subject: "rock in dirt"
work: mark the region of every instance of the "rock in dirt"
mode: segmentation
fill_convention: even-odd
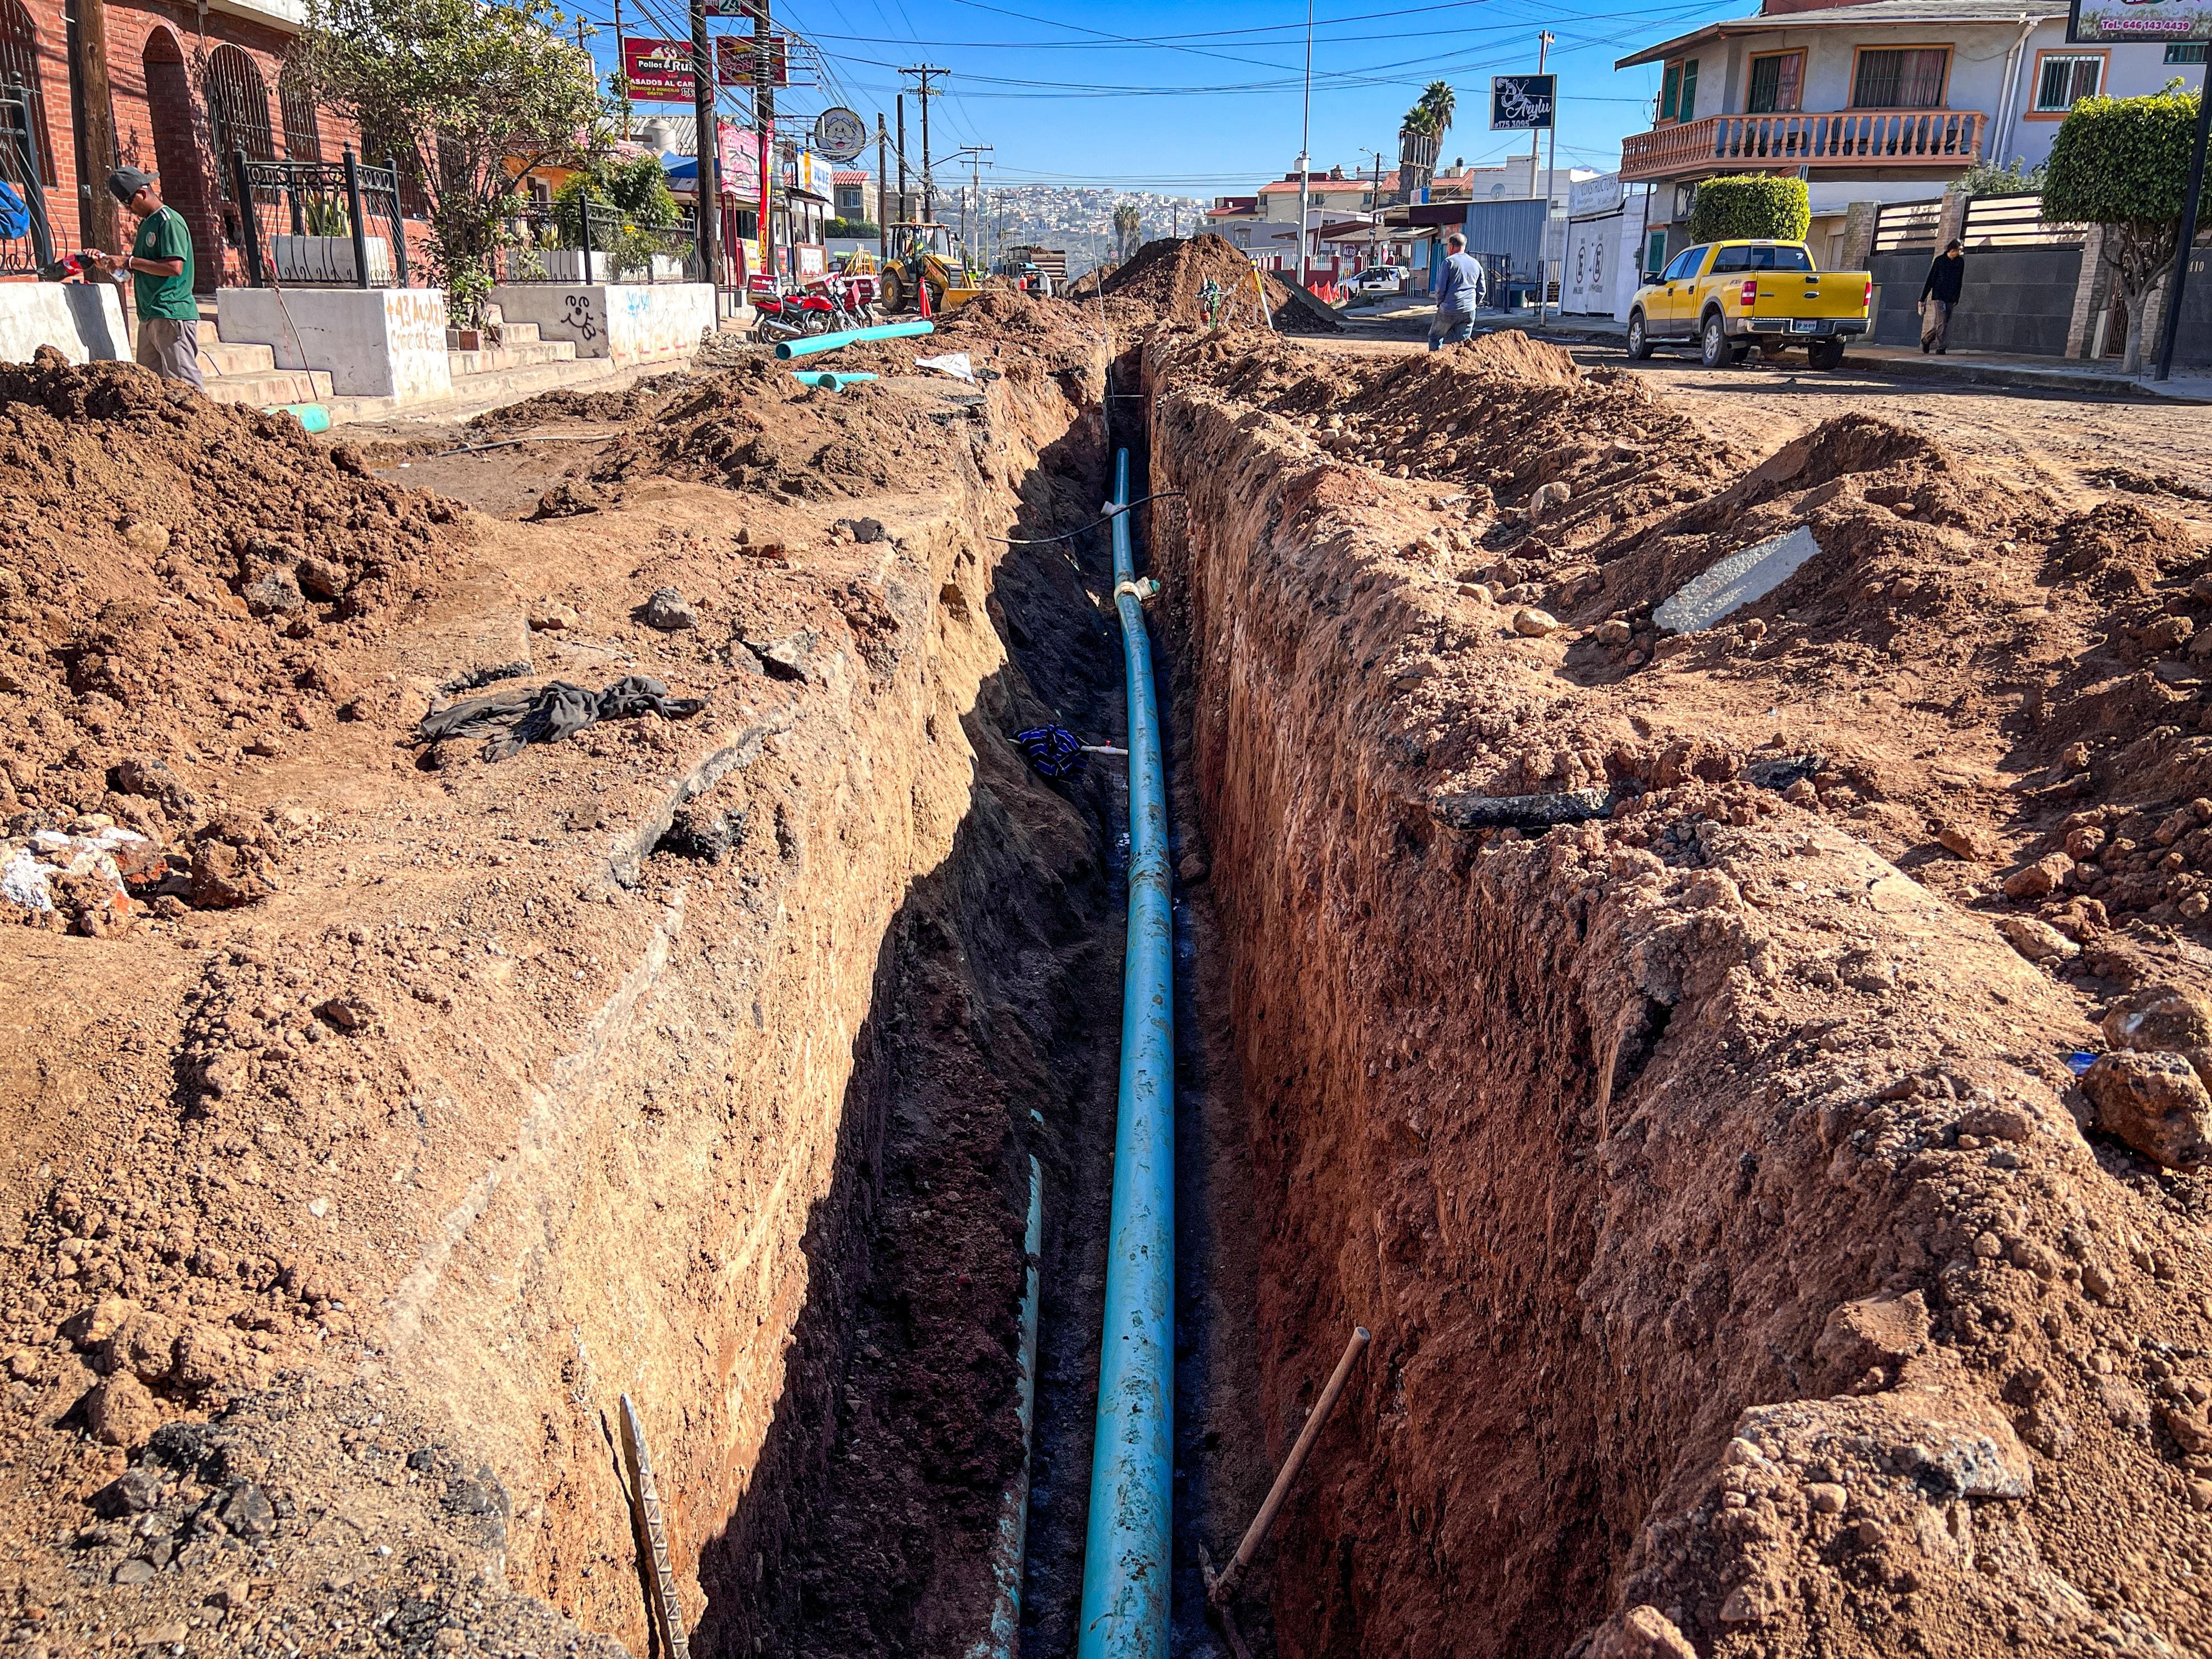
[[[125,542],[136,550],[149,557],[157,556],[167,550],[172,538],[167,527],[155,520],[142,519],[133,520],[124,526],[121,532]]]
[[[1924,1295],[1917,1291],[1900,1297],[1884,1295],[1840,1304],[1830,1312],[1814,1350],[1827,1386],[1838,1392],[1851,1389],[1869,1380],[1869,1372],[1882,1371],[1881,1382],[1894,1381],[1895,1369],[1925,1347],[1932,1325]]]
[[[570,605],[550,600],[542,600],[531,605],[526,613],[526,624],[534,631],[562,631],[573,629],[580,623],[579,613]]]
[[[1560,625],[1556,617],[1543,610],[1532,607],[1524,607],[1516,611],[1511,621],[1516,634],[1526,637],[1544,637],[1557,631]]]
[[[2057,929],[2037,918],[2022,915],[2008,915],[1998,918],[1995,925],[2002,937],[2021,956],[2029,961],[2042,963],[2070,959],[2079,955],[2081,947]]]
[[[251,614],[258,617],[295,612],[304,608],[307,601],[295,578],[287,571],[270,571],[247,584],[242,594]]]
[[[163,1418],[155,1396],[134,1374],[120,1371],[97,1384],[88,1396],[84,1406],[88,1427],[94,1438],[106,1445],[127,1447],[141,1444],[161,1425]]]
[[[295,570],[295,578],[301,590],[311,598],[327,602],[339,599],[352,584],[352,576],[343,563],[312,555],[300,560]]]
[[[1644,1605],[1631,1607],[1607,1620],[1593,1632],[1585,1659],[1696,1659],[1695,1650],[1675,1625],[1656,1608]]]
[[[2081,1078],[2081,1087],[2095,1107],[2099,1126],[2141,1153],[2167,1168],[2193,1168],[2212,1158],[2212,1097],[2189,1060],[2176,1054],[2120,1051],[2102,1055]]]
[[[1985,864],[1992,862],[1996,855],[1996,843],[1987,833],[1973,826],[1958,823],[1947,823],[1938,830],[1937,840],[1940,845],[1957,857],[1970,862]]]
[[[2136,990],[2112,1002],[2103,1017],[2102,1028],[2107,1041],[2115,1048],[2145,1052],[2167,1051],[2187,1054],[2212,1049],[2212,999],[2186,988],[2164,983]]]
[[[2063,854],[2052,854],[2020,868],[2006,877],[2001,886],[2005,896],[2017,902],[2030,902],[2046,897],[2057,890],[2073,867],[2073,861]]]
[[[700,623],[696,611],[678,590],[670,586],[654,589],[641,609],[638,617],[648,626],[663,632],[673,632],[696,629]]]

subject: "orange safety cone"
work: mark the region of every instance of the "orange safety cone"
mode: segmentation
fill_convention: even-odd
[[[919,316],[925,320],[933,317],[930,298],[930,290],[925,274],[918,281]]]

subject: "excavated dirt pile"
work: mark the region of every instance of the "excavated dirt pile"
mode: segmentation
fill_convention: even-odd
[[[1054,785],[1029,771],[1010,734],[1048,720],[1109,736],[1115,675],[1095,550],[1011,545],[1096,514],[1103,351],[1072,347],[1032,370],[1009,340],[992,380],[890,380],[840,402],[745,369],[656,391],[623,438],[556,452],[592,510],[501,521],[365,476],[361,457],[252,411],[169,398],[143,370],[42,364],[0,379],[10,830],[56,886],[131,862],[123,824],[185,849],[182,895],[129,892],[84,937],[0,928],[0,990],[16,1013],[0,1058],[0,1633],[10,1652],[645,1654],[652,1645],[615,1430],[627,1395],[646,1426],[694,1652],[818,1656],[957,1650],[989,1620],[988,1554],[1019,1447],[1014,1358],[1031,1157],[1055,1218],[1104,1187],[1118,1008],[1110,799],[1098,777]],[[635,675],[684,701],[492,759],[481,738],[416,740],[424,714],[476,693],[605,687]],[[1097,1331],[1094,1243],[1054,1229],[1046,1253],[1067,1326]],[[614,409],[562,405],[532,419],[607,419]]]
[[[167,395],[158,380],[128,366],[72,367],[49,350],[32,364],[0,367],[0,690],[9,700],[0,797],[8,827],[0,866],[20,866],[0,918],[112,933],[131,922],[116,867],[158,913],[241,904],[269,890],[267,850],[282,829],[189,789],[176,769],[207,757],[277,757],[322,726],[366,716],[380,695],[358,672],[368,644],[388,634],[472,542],[457,505],[372,479],[355,449],[313,443],[290,418]],[[87,867],[87,844],[103,838],[113,858],[98,872]],[[70,845],[30,848],[39,835],[71,837]]]
[[[1100,280],[1095,272],[1071,285],[1069,298],[1078,302],[1106,297],[1115,321],[1131,332],[1164,320],[1186,325],[1200,324],[1206,316],[1200,291],[1209,278],[1218,284],[1224,296],[1233,296],[1245,284],[1244,303],[1229,319],[1240,327],[1261,326],[1253,310],[1248,285],[1255,269],[1249,256],[1218,234],[1208,233],[1188,239],[1158,239],[1144,244],[1134,256]],[[1343,327],[1334,313],[1310,294],[1268,272],[1261,272],[1268,311],[1277,328],[1301,333],[1334,333]]]
[[[1153,487],[1187,492],[1157,535],[1211,848],[1260,1183],[1267,1423],[1284,1447],[1354,1322],[1376,1338],[1285,1531],[1274,1610],[1284,1651],[1709,1656],[2196,1650],[2212,1639],[2202,1587],[2212,1565],[2212,1282],[2203,1238],[2212,1121],[2212,750],[2197,641],[2212,623],[2212,556],[2180,526],[2130,500],[2074,512],[1875,419],[1834,421],[1754,466],[1635,384],[1510,337],[1397,362],[1160,336],[1147,349]],[[1695,632],[1663,627],[1656,608],[1722,559],[1806,532],[1796,574]]]

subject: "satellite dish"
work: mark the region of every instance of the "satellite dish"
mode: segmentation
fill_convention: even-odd
[[[867,140],[867,128],[860,114],[844,106],[832,106],[818,115],[813,128],[811,149],[836,163],[849,163],[860,155]]]

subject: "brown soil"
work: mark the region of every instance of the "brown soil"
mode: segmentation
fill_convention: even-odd
[[[2063,1063],[2117,994],[2151,981],[2207,991],[2198,674],[2188,654],[2207,557],[2186,528],[2129,500],[2084,507],[1987,475],[1913,433],[1865,416],[1832,422],[1753,465],[1622,376],[1508,338],[1407,361],[1237,354],[1164,337],[1148,353],[1154,483],[1188,491],[1164,542],[1170,607],[1199,675],[1193,716],[1267,1226],[1261,1310],[1272,1428],[1283,1445],[1354,1320],[1378,1338],[1285,1539],[1274,1606],[1285,1651],[1562,1652],[1596,1625],[1595,1653],[1960,1653],[2204,1642],[2193,1575],[2212,1566],[2212,1481],[2193,1400],[2212,1382],[2212,1286],[2197,1265],[2203,1175],[2161,1168],[2109,1131]],[[1802,522],[1824,550],[1778,592],[1705,635],[1658,638],[1650,609],[1717,557]],[[1610,796],[1610,816],[1550,831],[1460,829],[1486,798],[1578,789]],[[2057,942],[2034,967],[1989,924],[2028,917]],[[2001,881],[2046,858],[2050,890]]]
[[[1114,310],[1130,331],[1161,320],[1194,325],[1205,320],[1200,289],[1210,277],[1226,295],[1233,295],[1254,272],[1249,258],[1217,234],[1207,233],[1188,239],[1159,239],[1146,243],[1129,260],[1100,279],[1095,271],[1071,286],[1068,299],[1076,302],[1103,297],[1122,303]],[[1310,294],[1270,272],[1261,272],[1268,311],[1277,328],[1294,332],[1335,333],[1343,326],[1335,313]],[[1230,325],[1239,329],[1259,326],[1252,316],[1231,313]]]
[[[628,1516],[608,1435],[618,1392],[643,1412],[699,1652],[943,1651],[982,1624],[1000,1491],[1017,1456],[1012,1349],[1030,1155],[1043,1162],[1060,1317],[1097,1337],[1093,1236],[1059,1231],[1106,1179],[1118,975],[1103,783],[1054,788],[1028,773],[1006,734],[1048,719],[1103,737],[1115,675],[1088,567],[994,542],[1091,515],[1099,497],[1097,357],[1009,368],[984,388],[889,380],[833,410],[748,369],[699,383],[629,436],[559,453],[595,511],[504,524],[383,481],[282,421],[167,397],[135,368],[12,371],[17,534],[9,550],[15,806],[39,818],[106,807],[190,851],[192,903],[118,937],[0,936],[0,975],[24,1018],[3,1046],[0,1460],[25,1476],[0,1488],[0,1621],[53,1656],[155,1639],[193,1651],[647,1651]],[[407,736],[441,692],[517,675],[600,684],[635,672],[708,704],[693,720],[613,722],[493,765],[461,741],[422,752]],[[834,485],[787,488],[798,468],[727,466],[728,431],[785,404]],[[338,600],[252,616],[256,584],[306,556],[337,567]],[[228,850],[234,908],[197,908],[202,839]],[[658,634],[635,614],[664,585],[692,601],[698,626]],[[159,513],[171,545],[140,554],[118,529]]]

